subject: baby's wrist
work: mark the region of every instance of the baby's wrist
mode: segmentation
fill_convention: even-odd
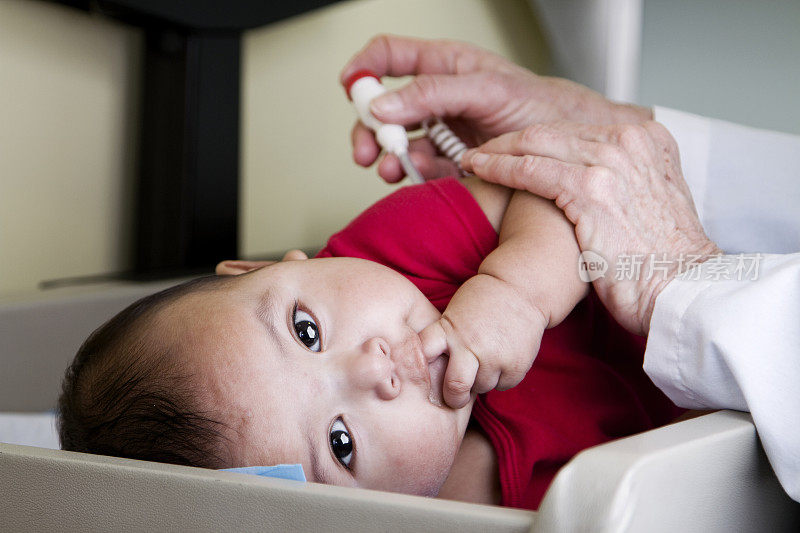
[[[544,319],[546,329],[554,327],[561,323],[572,311],[577,303],[585,297],[585,292],[579,299],[569,298],[565,296],[569,291],[562,291],[556,294],[540,293],[532,295],[532,306],[537,309]]]
[[[531,304],[532,314],[533,318],[540,327],[542,331],[551,327],[556,324],[551,325],[552,319],[552,314],[547,310],[534,302]]]

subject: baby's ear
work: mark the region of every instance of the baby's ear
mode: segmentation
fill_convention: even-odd
[[[301,250],[297,249],[293,249],[286,252],[283,257],[281,261],[290,261],[307,260],[308,258],[307,254]]]
[[[243,274],[259,268],[273,264],[276,261],[256,261],[234,260],[226,260],[217,264],[215,271],[217,275],[223,276]]]

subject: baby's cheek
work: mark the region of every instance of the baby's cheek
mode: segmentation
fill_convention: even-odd
[[[419,494],[425,496],[436,496],[439,492],[449,473],[452,466],[455,454],[444,450],[439,449],[428,457],[427,465],[425,463],[424,481],[422,481]]]
[[[460,440],[458,435],[448,429],[447,424],[436,424],[431,421],[433,431],[427,443],[417,456],[416,464],[420,485],[420,495],[433,496],[437,494],[448,475],[456,455]]]
[[[434,420],[414,437],[406,433],[399,435],[384,457],[382,478],[371,488],[424,496],[435,496],[446,478],[456,452],[450,449],[451,439],[444,436],[438,429]]]
[[[409,494],[424,496],[435,496],[446,478],[448,469],[442,469],[439,461],[433,461],[423,453],[418,453],[411,464],[405,463],[395,468],[391,483],[393,486],[388,490]]]
[[[423,299],[415,302],[409,314],[410,315],[407,321],[409,327],[418,333],[420,332],[441,318],[441,313],[428,300],[423,297]]]

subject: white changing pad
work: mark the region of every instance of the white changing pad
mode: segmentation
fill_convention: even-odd
[[[56,425],[56,414],[51,412],[37,413],[16,413],[0,412],[0,442],[54,449],[60,448]]]

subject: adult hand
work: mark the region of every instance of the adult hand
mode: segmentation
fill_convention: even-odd
[[[475,146],[501,134],[522,129],[532,124],[566,120],[600,124],[627,122],[643,122],[652,118],[651,109],[613,103],[594,91],[568,80],[539,76],[497,55],[465,43],[440,40],[425,40],[386,35],[379,35],[371,40],[341,71],[342,82],[359,69],[369,69],[379,76],[416,76],[410,83],[395,91],[391,91],[372,102],[371,111],[381,121],[415,127],[425,118],[440,117],[470,146]],[[411,160],[425,178],[430,179],[458,172],[448,159],[438,156],[435,149],[426,138],[411,142]],[[380,149],[371,131],[358,122],[352,130],[353,156],[358,165],[369,166],[379,157]],[[379,165],[378,172],[387,182],[397,182],[404,175],[397,158],[388,154]]]
[[[639,125],[596,125],[565,123],[538,125],[500,136],[464,154],[461,166],[484,180],[531,192],[554,201],[574,225],[579,246],[584,253],[595,252],[609,263],[605,275],[594,280],[593,284],[600,299],[619,323],[631,332],[647,335],[656,296],[680,271],[722,252],[705,234],[698,218],[689,189],[682,175],[676,142],[663,126],[653,121]]]

